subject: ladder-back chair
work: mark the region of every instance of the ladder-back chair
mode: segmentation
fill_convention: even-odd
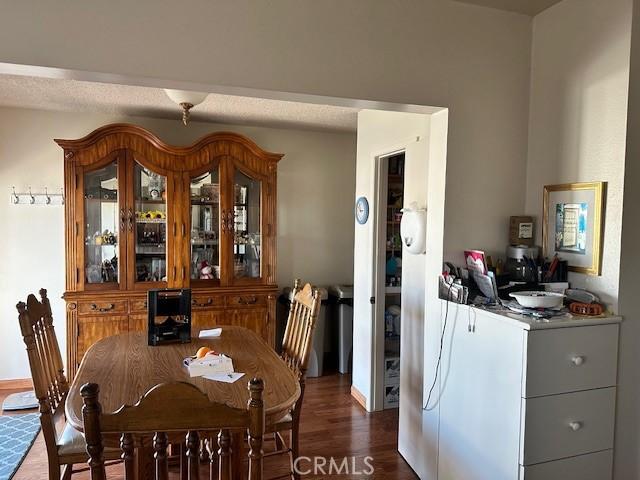
[[[19,315],[19,324],[26,348],[35,392],[39,405],[41,426],[47,452],[49,480],[60,480],[61,468],[64,468],[62,479],[70,478],[75,463],[86,466],[87,456],[85,443],[82,434],[66,423],[64,416],[64,408],[69,386],[64,373],[62,359],[53,324],[51,308],[46,289],[40,289],[41,302],[32,293],[28,297],[26,303],[20,302],[16,305]],[[110,450],[107,456],[109,460],[117,459],[118,455]],[[81,468],[75,472],[86,470]]]
[[[305,389],[305,382],[314,333],[321,304],[321,297],[318,289],[313,287],[308,283],[303,285],[300,279],[296,279],[292,293],[292,299],[283,341],[281,357],[298,378],[301,392],[300,396],[290,413],[267,429],[267,434],[275,433],[276,450],[266,455],[289,454],[291,472],[285,476],[300,478],[293,467],[295,460],[299,455],[299,433],[300,417]],[[290,445],[287,446],[281,432],[290,431]]]
[[[230,457],[230,430],[248,431],[249,445],[249,466],[248,479],[253,480],[262,480],[263,454],[262,447],[265,417],[262,395],[264,387],[262,379],[253,379],[248,383],[249,397],[247,409],[237,409],[210,401],[207,395],[192,384],[183,382],[166,383],[152,387],[135,406],[124,406],[114,413],[102,413],[99,401],[99,386],[95,384],[86,384],[80,389],[84,404],[83,409],[84,430],[86,435],[91,480],[107,480],[103,453],[105,440],[115,445],[119,442],[125,466],[125,480],[136,479],[134,455],[136,445],[146,442],[152,445],[152,451],[139,450],[138,457],[148,453],[153,456],[155,468],[155,479],[167,480],[169,464],[167,450],[170,440],[173,444],[177,438],[184,438],[189,480],[199,480],[200,468],[201,439],[210,439],[214,432],[218,434],[218,448],[217,453],[211,441],[206,442],[211,461],[209,475],[210,479],[230,480],[232,475]],[[214,464],[217,456],[218,472],[217,478]]]

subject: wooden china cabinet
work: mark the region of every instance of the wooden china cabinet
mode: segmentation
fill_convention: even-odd
[[[66,293],[68,371],[72,378],[86,350],[99,339],[113,334],[146,330],[146,290],[158,288],[192,288],[192,323],[197,327],[229,324],[246,327],[258,333],[272,346],[275,340],[276,264],[276,169],[282,155],[264,151],[249,139],[239,134],[224,132],[210,134],[189,147],[171,147],[141,127],[125,124],[106,125],[79,140],[55,140],[64,150],[66,247]]]

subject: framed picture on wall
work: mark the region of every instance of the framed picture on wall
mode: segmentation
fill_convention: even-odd
[[[569,270],[592,275],[600,275],[602,260],[602,240],[604,228],[604,219],[606,182],[588,182],[545,186],[543,200],[543,255],[548,258],[557,254],[560,259],[568,261]]]

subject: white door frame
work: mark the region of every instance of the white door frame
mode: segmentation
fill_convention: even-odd
[[[371,209],[373,224],[372,232],[373,238],[372,260],[371,297],[376,299],[371,309],[372,338],[371,351],[371,410],[375,411],[384,409],[384,395],[383,391],[384,377],[384,352],[385,332],[384,323],[386,258],[386,222],[388,158],[399,153],[406,153],[410,145],[421,141],[419,136],[385,147],[376,148],[373,155],[375,168],[373,170],[373,204]]]

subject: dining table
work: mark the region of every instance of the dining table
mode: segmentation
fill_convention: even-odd
[[[206,393],[211,401],[240,409],[246,409],[249,396],[247,384],[250,379],[256,377],[264,381],[263,399],[265,407],[265,421],[267,426],[278,421],[290,411],[300,395],[300,386],[297,378],[271,346],[251,330],[237,326],[219,326],[222,330],[219,337],[209,338],[199,338],[199,329],[193,329],[190,343],[172,343],[154,346],[149,346],[146,332],[131,332],[103,338],[91,346],[85,354],[70,387],[66,401],[65,414],[70,425],[82,432],[83,426],[81,387],[87,383],[97,383],[100,389],[99,400],[103,412],[114,412],[124,405],[135,405],[148,390],[161,383],[181,381],[191,383]],[[224,354],[232,359],[234,371],[244,373],[243,377],[232,383],[209,380],[202,377],[191,377],[183,362],[185,358],[194,355],[199,348],[204,346]],[[244,451],[244,433],[237,432],[232,435],[232,469],[234,478],[241,478],[243,473],[243,462],[240,454]],[[137,462],[138,479],[144,480],[153,478],[153,464],[148,460]]]

